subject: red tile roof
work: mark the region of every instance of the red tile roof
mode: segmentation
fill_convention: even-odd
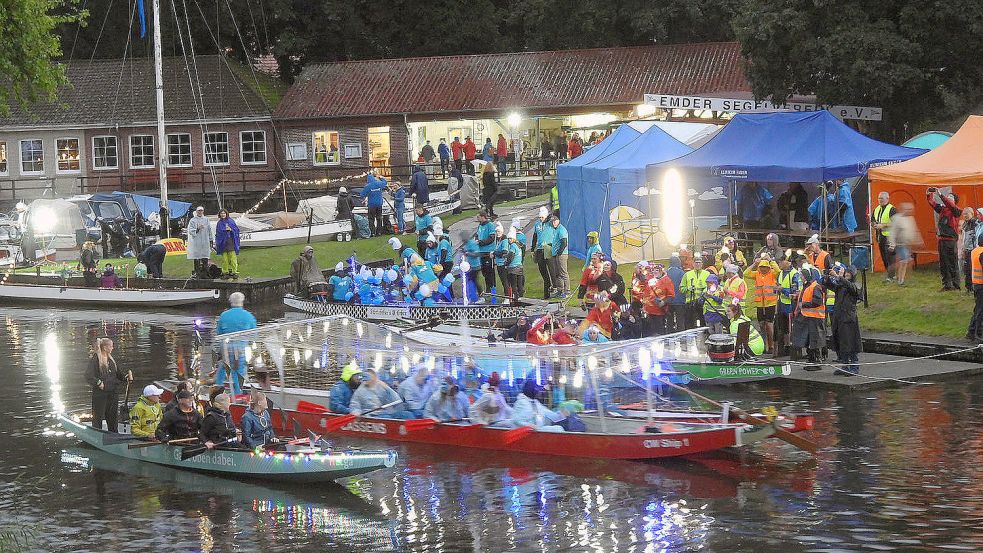
[[[323,118],[393,114],[432,114],[502,110],[510,108],[551,108],[641,103],[644,93],[677,94],[750,93],[750,86],[742,69],[739,45],[735,43],[699,43],[616,48],[354,61],[310,65],[302,73],[274,112],[274,119]]]

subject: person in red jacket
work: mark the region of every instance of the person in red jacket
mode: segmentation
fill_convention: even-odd
[[[614,324],[615,313],[620,312],[620,308],[610,298],[607,292],[603,291],[596,294],[596,302],[581,325],[581,332],[593,325],[597,326],[607,338],[611,338]]]
[[[675,289],[671,279],[666,273],[663,265],[658,264],[653,267],[653,277],[647,282],[646,294],[643,300],[643,308],[648,317],[648,335],[661,335],[666,333],[666,316],[668,312],[669,300],[675,296]]]
[[[604,274],[603,269],[603,254],[598,252],[593,255],[588,266],[584,268],[580,282],[577,295],[578,299],[582,300],[582,308],[589,309],[594,303],[594,298],[598,291],[598,279]]]
[[[499,182],[505,173],[507,168],[506,164],[508,155],[508,142],[501,132],[498,136],[497,147],[495,153],[495,160],[497,164]]]
[[[571,319],[564,322],[562,327],[556,330],[551,337],[551,343],[560,345],[578,344],[581,338],[580,333],[577,332],[578,325],[576,321]]]
[[[463,145],[460,141],[459,137],[455,136],[453,141],[451,144],[452,159],[453,159],[456,166],[459,171],[463,171]]]
[[[635,272],[633,273],[631,287],[631,305],[636,308],[640,313],[646,293],[648,282],[651,277],[649,270],[649,265],[647,261],[641,261],[636,264]]]
[[[463,147],[465,162],[468,174],[473,175],[475,174],[475,168],[473,162],[476,156],[476,146],[469,135],[465,140]]]
[[[944,194],[935,187],[927,189],[927,198],[930,205],[939,215],[937,229],[939,262],[942,281],[941,291],[960,290],[958,269],[957,244],[959,234],[961,210],[957,205],[958,199],[955,193]]]
[[[568,146],[568,154],[570,159],[574,159],[583,153],[583,146],[582,141],[578,133],[574,133],[573,138],[569,141]]]
[[[550,313],[539,318],[528,330],[526,341],[531,344],[538,345],[547,345],[551,343],[553,322],[553,318]]]

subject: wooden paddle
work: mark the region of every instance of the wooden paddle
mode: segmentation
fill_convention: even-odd
[[[184,449],[181,454],[181,460],[183,461],[199,455],[209,450],[208,446],[202,445],[202,446]],[[230,439],[213,444],[213,448],[232,443],[237,442],[239,438],[230,438]]]
[[[128,449],[135,449],[161,445],[170,445],[188,443],[199,440],[199,437],[190,437],[181,439],[171,440],[167,442],[154,441],[134,443],[128,444]]]
[[[813,442],[776,426],[774,436],[807,452],[815,454],[818,449],[818,445]],[[710,404],[718,408],[723,409],[723,405],[715,401],[686,388],[672,383],[666,380],[659,378],[660,382],[670,387],[684,392],[688,394],[692,397]],[[767,420],[756,417],[738,408],[731,406],[729,411],[740,419],[749,423],[756,425],[766,425],[771,424]]]
[[[404,402],[400,399],[367,411],[358,415],[352,414],[348,414],[337,417],[328,421],[325,426],[325,432],[334,432],[339,430],[343,427],[359,418],[364,417],[372,413],[386,409]]]

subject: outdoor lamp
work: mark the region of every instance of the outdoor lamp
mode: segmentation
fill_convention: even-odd
[[[54,211],[47,207],[40,207],[31,212],[31,225],[36,233],[41,234],[45,234],[49,233],[55,228],[57,221],[57,217]]]
[[[661,198],[662,216],[662,227],[666,235],[666,238],[670,245],[676,246],[682,241],[684,221],[684,207],[685,190],[680,173],[674,169],[669,169],[663,177]]]
[[[522,118],[518,113],[512,111],[507,117],[507,122],[510,128],[515,128],[521,124]]]

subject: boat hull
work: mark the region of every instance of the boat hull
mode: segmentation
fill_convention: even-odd
[[[791,365],[787,362],[767,362],[725,363],[673,361],[671,367],[673,371],[686,373],[696,382],[707,384],[721,385],[754,382],[787,376],[791,375]]]
[[[213,450],[185,460],[181,460],[182,446],[162,445],[129,450],[127,442],[108,445],[103,444],[104,431],[93,428],[62,414],[58,419],[64,428],[86,443],[102,451],[127,459],[133,459],[161,465],[231,477],[244,477],[274,481],[295,482],[323,482],[358,475],[395,465],[395,453],[382,452],[317,454],[316,459],[306,459],[304,455],[285,456],[257,454],[247,450]]]
[[[341,241],[350,240],[353,229],[350,220],[345,219],[331,222],[315,224],[310,226],[305,225],[281,229],[268,229],[242,232],[240,236],[240,247],[244,248],[253,247],[269,247],[307,243],[309,235],[311,242],[320,242],[336,240]]]
[[[139,306],[170,307],[212,302],[220,296],[218,290],[183,290],[179,289],[169,290],[91,288],[63,286],[16,284],[0,284],[0,298],[12,301],[36,303],[65,304],[111,306]]]
[[[515,305],[488,304],[472,305],[451,304],[429,307],[414,305],[368,305],[310,301],[288,294],[283,301],[289,307],[318,316],[344,315],[357,319],[369,321],[384,321],[405,320],[428,321],[438,317],[446,322],[491,321],[512,322],[520,316],[538,314],[556,308]]]

